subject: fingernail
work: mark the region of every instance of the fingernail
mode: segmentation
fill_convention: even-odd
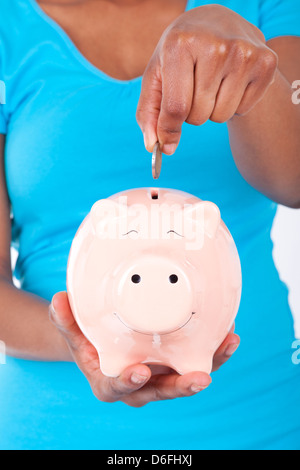
[[[225,356],[230,357],[236,352],[239,346],[239,344],[232,344],[228,346],[225,351]]]
[[[197,393],[206,389],[207,387],[206,385],[205,387],[194,384],[193,384],[190,389],[192,392],[193,393]]]
[[[53,323],[57,326],[59,326],[59,318],[57,316],[56,312],[54,308],[53,303],[51,303],[49,309],[49,317],[52,322]]]
[[[50,305],[51,316],[54,318],[55,316],[56,318],[56,313],[53,303],[53,301]]]
[[[144,140],[144,145],[147,150],[148,150],[148,140],[146,134],[145,133],[143,134]]]
[[[176,144],[165,144],[163,147],[163,153],[164,153],[168,155],[172,155],[174,154],[176,150],[178,145]]]
[[[135,372],[131,375],[131,382],[135,384],[141,384],[146,381],[148,377],[146,376],[141,375]]]
[[[147,151],[151,153],[152,152],[157,141],[157,138],[155,134],[148,132],[146,132],[143,134],[144,138],[144,144]]]
[[[56,302],[56,297],[55,295],[52,299],[51,306],[51,307],[55,312],[56,304],[55,306]]]

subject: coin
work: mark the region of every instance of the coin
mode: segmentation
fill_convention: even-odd
[[[160,175],[161,171],[162,161],[162,153],[161,151],[159,142],[158,141],[155,145],[152,156],[152,174],[154,179],[158,179]]]

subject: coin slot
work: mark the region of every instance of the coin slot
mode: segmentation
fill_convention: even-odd
[[[158,198],[158,190],[156,189],[152,189],[151,192],[151,196],[152,200],[157,200]]]

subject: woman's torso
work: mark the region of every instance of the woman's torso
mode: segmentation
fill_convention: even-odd
[[[270,233],[277,206],[248,185],[236,168],[230,149],[227,126],[209,122],[200,128],[184,125],[181,143],[175,155],[165,158],[159,186],[180,189],[218,204],[224,220],[235,239],[241,258],[243,274],[243,293],[241,307],[237,320],[237,332],[241,335],[242,345],[230,362],[214,376],[214,385],[206,392],[190,399],[151,404],[142,409],[132,409],[120,403],[113,405],[97,402],[80,372],[71,364],[47,364],[8,359],[6,366],[0,366],[0,448],[11,448],[263,448],[300,446],[300,411],[295,408],[300,380],[299,371],[291,362],[291,345],[294,338],[286,288],[280,281],[273,262]],[[33,0],[2,0],[4,17],[0,22],[1,47],[0,70],[7,82],[7,103],[3,109],[7,124],[5,166],[8,189],[13,211],[13,241],[20,249],[15,273],[24,289],[50,300],[54,292],[65,289],[66,268],[69,249],[77,228],[96,200],[129,188],[153,186],[150,155],[145,152],[142,135],[134,118],[141,85],[141,77],[130,80],[113,79],[90,63],[74,46],[64,31],[45,15]],[[242,3],[233,0],[220,2],[234,9],[253,23],[259,25],[259,1]],[[202,2],[191,0],[187,7],[199,6]]]

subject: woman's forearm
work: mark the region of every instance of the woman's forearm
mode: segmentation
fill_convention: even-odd
[[[49,303],[38,297],[27,293],[18,289],[10,282],[4,278],[0,278],[0,340],[4,342],[6,347],[6,353],[10,356],[30,360],[53,361],[71,361],[71,355],[65,341],[53,324],[50,322],[48,312]]]
[[[245,116],[234,116],[228,123],[231,146],[236,163],[244,178],[254,187],[275,201],[287,206],[300,208],[300,107],[292,103],[292,88],[290,84],[280,71],[277,71],[274,82],[269,89],[261,102]]]

